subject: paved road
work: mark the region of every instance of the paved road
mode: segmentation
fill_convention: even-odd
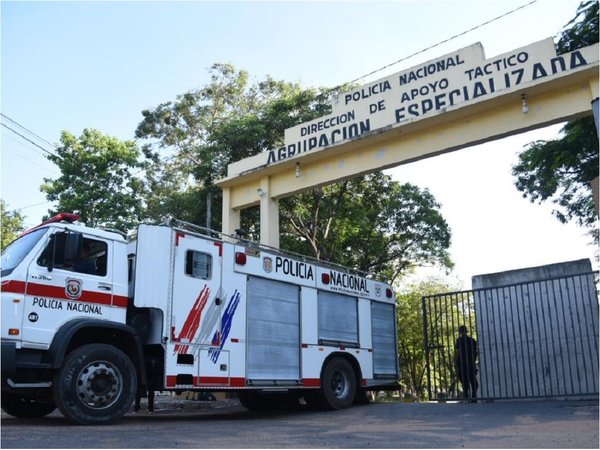
[[[1,448],[323,448],[327,447],[340,448],[599,448],[599,418],[597,402],[560,402],[556,401],[467,404],[435,404],[379,403],[354,407],[347,410],[326,412],[303,410],[294,410],[266,413],[248,412],[234,400],[208,403],[188,401],[183,410],[176,410],[183,406],[171,403],[151,415],[147,413],[129,414],[118,424],[102,427],[72,426],[56,412],[42,420],[18,420],[2,413]]]

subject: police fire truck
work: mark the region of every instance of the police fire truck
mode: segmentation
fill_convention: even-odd
[[[11,415],[24,418],[43,417],[58,408],[67,419],[79,424],[105,424],[115,422],[131,409],[135,396],[151,391],[236,391],[241,403],[249,409],[275,408],[285,403],[299,402],[325,409],[342,409],[366,398],[365,391],[397,388],[398,372],[394,295],[391,286],[335,265],[331,265],[174,220],[162,225],[140,225],[131,240],[117,232],[86,227],[76,223],[78,215],[62,213],[23,234],[2,252],[1,308],[2,410]]]

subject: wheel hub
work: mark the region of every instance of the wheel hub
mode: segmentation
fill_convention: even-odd
[[[336,371],[333,375],[331,381],[332,392],[333,391],[336,398],[344,398],[348,395],[350,384],[348,378],[346,374],[340,371]]]
[[[83,368],[77,378],[76,392],[81,401],[90,407],[95,408],[105,408],[111,406],[119,397],[123,388],[123,381],[119,370],[112,364],[106,361],[94,361]]]

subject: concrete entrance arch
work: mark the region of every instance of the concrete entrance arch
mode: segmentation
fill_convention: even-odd
[[[571,119],[592,114],[591,103],[599,97],[598,63],[599,51],[598,43],[557,57],[552,37],[486,60],[481,44],[475,44],[339,95],[333,105],[331,114],[285,130],[285,146],[228,165],[228,176],[215,183],[223,189],[223,232],[232,233],[240,226],[240,210],[260,204],[261,228],[261,243],[279,248],[279,199],[316,187],[448,152]]]

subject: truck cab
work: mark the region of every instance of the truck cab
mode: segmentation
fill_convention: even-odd
[[[66,357],[81,343],[91,342],[108,344],[122,340],[118,347],[134,356],[136,345],[136,334],[134,329],[125,325],[128,302],[127,258],[125,238],[120,234],[73,224],[78,217],[70,214],[60,214],[23,234],[3,251],[1,270],[1,297],[2,381],[2,408],[16,416],[34,417],[54,407],[53,386]],[[90,398],[89,403],[95,403],[88,391],[79,393]]]

